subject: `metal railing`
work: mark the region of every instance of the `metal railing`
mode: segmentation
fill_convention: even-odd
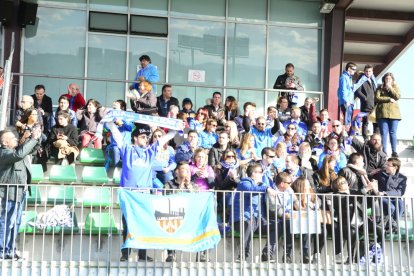
[[[217,222],[222,238],[217,247],[208,251],[206,256],[209,263],[198,263],[197,253],[177,252],[174,264],[183,268],[192,263],[202,265],[197,269],[216,268],[238,274],[243,270],[252,271],[258,266],[267,271],[279,270],[308,272],[313,271],[323,274],[329,274],[333,271],[388,273],[410,274],[414,272],[414,267],[411,261],[414,256],[414,225],[412,215],[414,211],[414,198],[403,198],[318,194],[316,208],[299,208],[303,196],[307,205],[314,206],[309,196],[279,193],[276,202],[266,199],[267,207],[263,208],[250,203],[254,197],[263,197],[265,194],[229,191],[210,191],[215,193],[217,201]],[[32,196],[25,201],[22,223],[19,227],[20,233],[17,240],[17,247],[25,261],[35,264],[52,263],[65,270],[65,263],[75,263],[82,264],[83,268],[107,271],[115,271],[142,268],[146,270],[170,271],[171,263],[166,262],[167,252],[159,250],[148,250],[148,255],[154,258],[154,262],[137,262],[137,253],[133,251],[129,257],[129,262],[120,262],[120,249],[123,242],[121,215],[117,198],[118,187],[51,185],[32,185]],[[68,205],[73,224],[68,226],[56,226],[43,214],[59,204]],[[386,205],[384,199],[400,200],[400,205],[395,205],[397,213],[405,209],[402,215],[393,219],[391,205]],[[244,213],[255,209],[259,210],[255,219],[243,219]],[[8,265],[2,262],[3,270]],[[249,227],[257,222],[257,227]],[[96,194],[102,191],[102,197]],[[243,223],[239,222],[240,215]]]

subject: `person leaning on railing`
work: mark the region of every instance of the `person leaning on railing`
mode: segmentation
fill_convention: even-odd
[[[235,194],[233,205],[233,221],[235,230],[239,232],[241,237],[243,238],[242,243],[243,249],[240,249],[240,253],[235,262],[239,262],[249,257],[251,252],[250,251],[252,237],[252,233],[259,229],[259,225],[263,222],[262,217],[265,213],[262,209],[262,195],[267,193],[270,197],[274,197],[277,195],[274,189],[262,183],[263,171],[261,164],[253,163],[248,166],[246,171],[247,177],[241,179],[239,184],[237,186],[238,193]],[[261,227],[264,229],[265,226]],[[243,251],[244,257],[242,254]]]
[[[274,176],[274,186],[272,187],[276,192],[276,196],[272,197],[270,193],[266,200],[267,209],[263,214],[268,223],[268,239],[266,245],[263,249],[261,259],[264,263],[266,261],[275,262],[275,254],[277,250],[276,244],[277,238],[284,237],[285,241],[279,244],[287,246],[283,250],[284,254],[282,258],[282,262],[292,263],[292,256],[293,244],[292,239],[293,237],[290,230],[290,220],[293,209],[298,209],[297,205],[298,203],[294,192],[290,186],[293,180],[290,174],[286,172],[282,172]]]
[[[165,183],[164,190],[164,194],[172,194],[178,190],[181,192],[185,191],[190,192],[198,192],[199,190],[198,186],[193,182],[191,180],[191,175],[190,168],[188,163],[184,161],[178,163],[174,171],[175,178]],[[176,254],[175,250],[167,250],[167,254],[166,262],[172,262],[176,261]],[[203,262],[207,261],[207,257],[204,250],[200,255],[199,261]]]

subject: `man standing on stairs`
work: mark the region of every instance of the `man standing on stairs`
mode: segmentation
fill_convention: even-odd
[[[40,128],[36,128],[32,133],[31,137],[22,145],[18,145],[18,140],[15,134],[9,130],[4,130],[0,131],[0,141],[1,145],[0,152],[0,259],[4,259],[16,260],[20,259],[16,252],[16,240],[21,220],[26,191],[31,180],[30,156],[40,143],[40,139],[42,132]]]

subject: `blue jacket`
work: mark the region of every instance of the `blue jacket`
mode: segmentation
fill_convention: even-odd
[[[262,184],[256,185],[252,178],[246,178],[242,178],[237,187],[237,192],[245,192],[247,193],[236,193],[234,198],[233,207],[234,205],[233,221],[236,222],[241,220],[241,213],[243,213],[243,220],[249,220],[253,216],[258,218],[261,211],[264,215],[264,210],[261,210],[263,201],[261,200],[268,187],[268,186]],[[240,195],[242,194],[244,195],[244,206],[241,206],[241,200]],[[243,208],[243,210],[240,209]]]
[[[175,157],[176,163],[178,163],[182,161],[190,162],[194,154],[194,152],[192,151],[190,146],[188,142],[186,142],[181,145],[177,147]]]
[[[199,143],[201,147],[207,149],[211,149],[216,142],[217,144],[218,139],[218,135],[216,133],[212,132],[208,133],[206,130],[199,132]]]
[[[145,68],[141,68],[137,73],[135,79],[137,82],[139,79],[139,77],[143,76],[145,79],[146,80],[152,83],[158,82],[159,80],[159,76],[158,72],[157,67],[152,64],[148,64]],[[131,85],[135,88],[133,89],[139,90],[139,85],[138,83],[134,83]],[[152,85],[153,89],[153,93],[156,93],[156,85],[154,84]]]
[[[354,102],[354,93],[353,86],[352,77],[348,72],[344,71],[341,76],[339,81],[339,85],[337,93],[338,99],[339,101],[339,105],[344,105],[345,103],[349,103],[353,104]]]
[[[122,167],[122,172],[120,182],[120,187],[147,188],[152,188],[152,163],[158,151],[158,141],[150,146],[145,148],[129,144],[124,143],[121,149]]]
[[[345,154],[341,151],[340,152],[340,156],[339,160],[337,160],[334,170],[337,175],[338,173],[342,168],[346,167],[347,163],[347,158]],[[323,151],[319,157],[318,165],[318,169],[320,169],[322,167],[324,158],[327,154],[325,151],[324,152]]]

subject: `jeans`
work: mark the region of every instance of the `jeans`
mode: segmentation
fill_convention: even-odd
[[[345,126],[350,125],[352,121],[353,109],[353,104],[350,104],[347,108],[345,105],[341,105],[340,107],[342,112],[344,115],[344,124]]]
[[[290,221],[285,219],[285,222],[281,221],[276,221],[273,219],[269,219],[269,229],[268,240],[265,246],[262,251],[262,255],[266,255],[270,257],[274,255],[277,251],[276,244],[281,237],[285,238],[281,242],[279,246],[283,247],[283,251],[287,257],[291,257],[292,253],[293,245],[293,236],[290,230]],[[302,250],[303,248],[305,255],[308,255],[309,249],[309,240],[305,237],[301,237],[304,238]]]
[[[107,158],[105,162],[105,167],[107,171],[110,166],[112,160],[113,167],[120,167],[121,157],[120,149],[116,146],[108,146],[107,149]]]
[[[394,198],[389,198],[385,197],[381,199],[383,200],[382,201],[384,213],[386,215],[390,214],[393,220],[396,221],[403,216],[405,209],[405,205],[402,199]],[[397,205],[398,207],[398,214],[397,211]]]
[[[389,134],[392,151],[392,153],[396,153],[397,135],[397,129],[399,121],[400,120],[394,119],[378,119],[377,121],[380,131],[380,133],[382,137],[383,150],[386,154],[387,152],[387,148],[388,136]]]
[[[20,202],[12,201],[5,198],[0,198],[1,202],[0,225],[0,257],[3,258],[7,255],[13,256],[15,253],[16,245],[16,241],[19,229],[21,222],[23,207],[26,195],[26,192],[23,192],[22,197]]]

